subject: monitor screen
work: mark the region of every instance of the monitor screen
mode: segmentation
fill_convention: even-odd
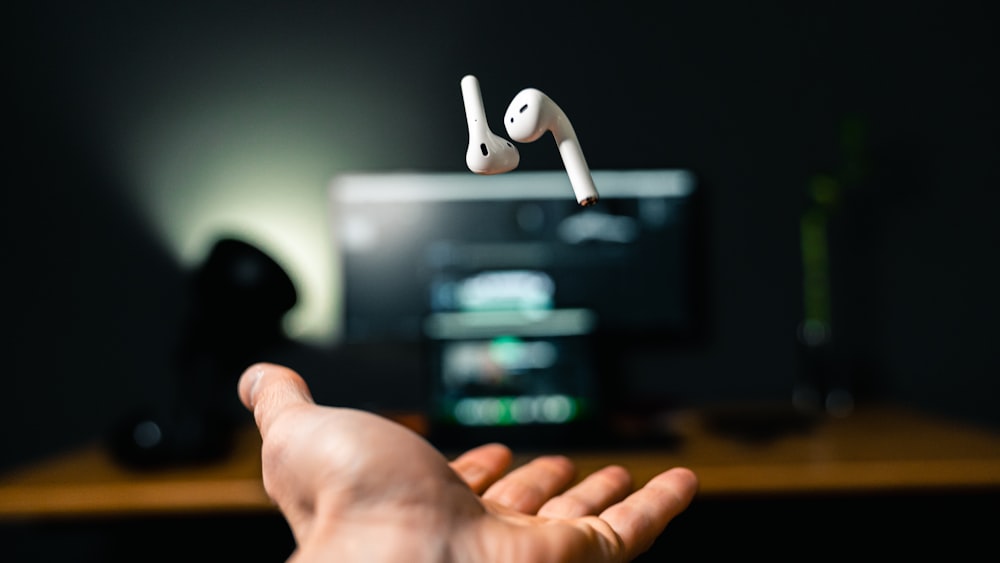
[[[564,171],[517,172],[489,177],[460,172],[357,173],[338,175],[330,186],[335,241],[342,275],[340,343],[394,346],[407,343],[420,346],[431,420],[439,426],[475,431],[477,440],[487,431],[502,432],[494,437],[505,440],[513,427],[530,428],[533,435],[573,426],[599,416],[601,405],[599,356],[615,355],[630,346],[685,337],[696,325],[693,228],[695,177],[686,170],[599,170],[592,173],[601,197],[595,206],[579,207]]]

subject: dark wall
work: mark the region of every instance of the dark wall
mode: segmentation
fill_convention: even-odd
[[[185,310],[188,273],[134,205],[149,186],[134,184],[128,143],[146,118],[225,110],[205,105],[213,92],[230,92],[234,106],[246,97],[273,96],[273,109],[247,119],[277,119],[295,109],[292,125],[307,128],[331,157],[329,167],[315,173],[316,206],[328,177],[343,168],[462,170],[467,139],[458,83],[466,72],[478,75],[495,132],[505,103],[520,89],[532,85],[551,95],[571,118],[593,168],[691,167],[705,183],[707,210],[705,261],[710,339],[698,347],[638,356],[620,385],[627,393],[676,404],[748,399],[787,400],[800,368],[795,335],[802,313],[799,224],[810,179],[857,163],[840,142],[844,123],[864,125],[863,172],[848,187],[832,227],[836,364],[849,370],[861,398],[887,398],[998,425],[997,274],[998,134],[995,21],[986,2],[919,2],[892,9],[867,2],[811,3],[678,2],[552,7],[444,2],[430,4],[369,2],[97,3],[50,2],[16,9],[8,75],[11,156],[5,191],[5,300],[12,313],[5,349],[13,359],[3,377],[12,401],[0,416],[5,461],[14,461],[97,436],[132,408],[170,396],[172,358]],[[399,404],[413,382],[365,383],[363,373],[337,381],[334,366],[308,375],[344,403],[371,403],[373,390],[395,388]],[[561,168],[554,146],[542,141],[522,148],[523,169]],[[207,140],[192,133],[193,151]]]

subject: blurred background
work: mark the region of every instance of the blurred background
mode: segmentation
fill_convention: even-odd
[[[620,396],[672,407],[746,401],[788,403],[812,364],[808,343],[822,342],[823,363],[846,375],[855,401],[891,401],[993,427],[1000,426],[997,230],[993,217],[1000,201],[996,11],[986,2],[786,2],[536,3],[275,1],[126,3],[100,1],[30,3],[7,9],[8,158],[4,197],[4,298],[7,304],[5,407],[0,413],[4,468],[109,435],[127,417],[171,404],[184,368],[230,370],[232,386],[243,362],[271,356],[299,368],[324,403],[403,410],[421,406],[420,384],[402,370],[366,371],[331,345],[337,329],[339,278],[331,244],[327,191],[332,176],[349,171],[463,171],[468,137],[458,81],[467,73],[478,75],[493,131],[504,133],[499,119],[512,95],[529,85],[547,92],[571,118],[592,169],[683,168],[696,172],[704,199],[704,339],[639,357],[615,385]],[[212,318],[230,318],[218,330],[194,334],[207,290],[197,279],[220,239],[245,241],[274,262],[271,283],[295,296],[272,304],[253,339],[281,346],[201,356],[202,351],[226,347],[238,301]],[[550,140],[521,146],[523,170],[563,169]],[[825,285],[815,286],[815,225],[825,226]],[[832,331],[834,338],[803,339],[806,326]]]

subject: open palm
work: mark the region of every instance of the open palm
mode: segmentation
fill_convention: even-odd
[[[240,379],[239,392],[244,405],[252,409],[263,439],[262,455],[264,487],[289,522],[298,547],[293,557],[296,561],[328,560],[347,561],[507,561],[516,563],[570,561],[629,561],[647,549],[673,517],[685,509],[695,493],[698,481],[690,471],[680,468],[665,471],[633,493],[629,473],[619,466],[608,466],[575,483],[573,463],[561,456],[540,457],[509,472],[511,452],[500,444],[488,444],[467,452],[450,462],[420,436],[394,422],[364,411],[315,405],[303,379],[290,368],[261,363],[248,369]]]

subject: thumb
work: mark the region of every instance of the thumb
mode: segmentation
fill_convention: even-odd
[[[238,391],[240,399],[246,408],[253,411],[256,422],[262,436],[266,438],[266,433],[273,420],[289,408],[307,404],[315,404],[307,385],[300,375],[291,369],[274,364],[258,363],[250,367],[241,375],[238,385]]]

